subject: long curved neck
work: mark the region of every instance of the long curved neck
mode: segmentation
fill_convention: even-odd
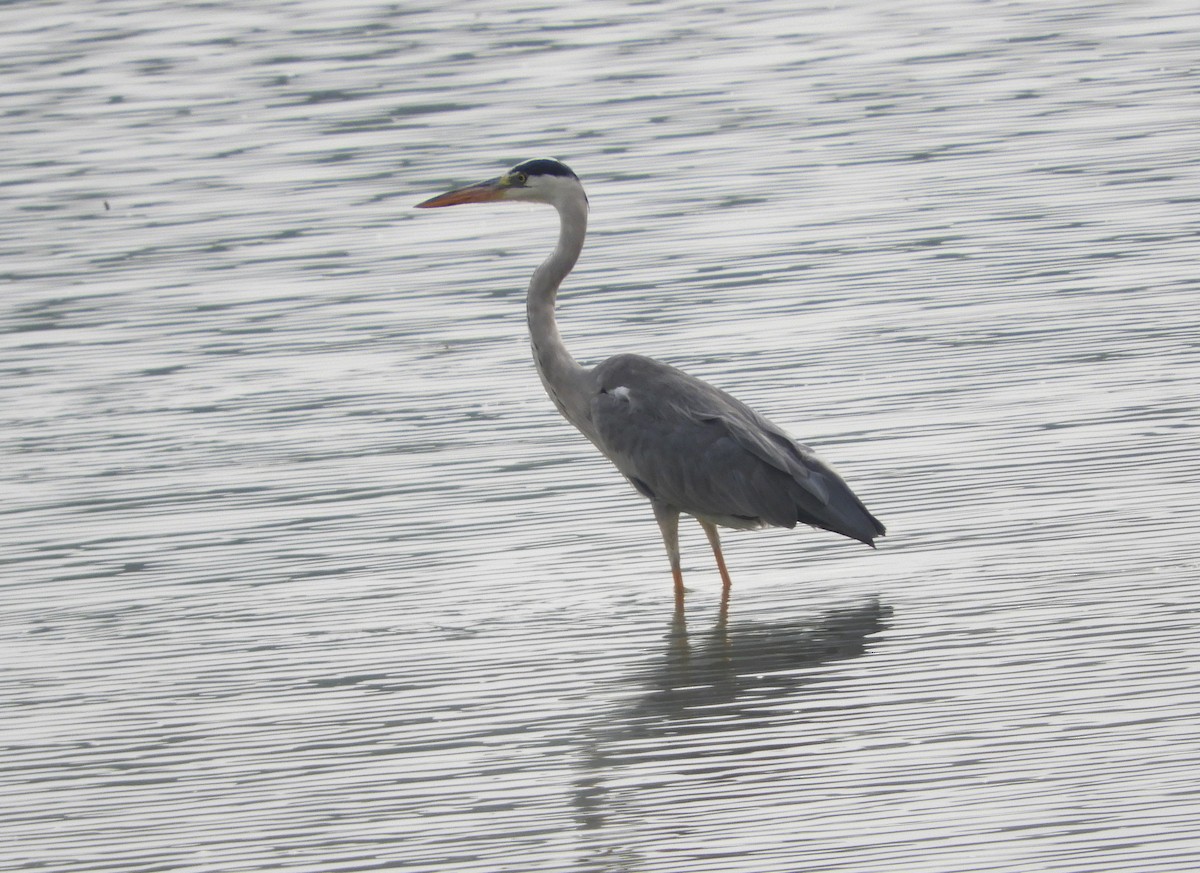
[[[582,196],[554,204],[560,214],[560,233],[554,252],[534,271],[527,294],[527,317],[534,357],[538,372],[548,393],[562,414],[585,434],[589,435],[589,401],[587,388],[587,370],[579,365],[567,349],[558,330],[555,315],[555,302],[559,287],[576,263],[585,239],[588,213],[586,199]]]

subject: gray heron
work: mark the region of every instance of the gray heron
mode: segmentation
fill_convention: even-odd
[[[633,354],[618,354],[591,368],[580,365],[565,346],[556,323],[555,304],[559,287],[576,263],[585,241],[589,201],[577,175],[557,159],[534,159],[519,164],[501,176],[447,192],[417,204],[420,209],[497,201],[542,203],[555,207],[560,217],[560,233],[554,251],[534,272],[527,292],[527,317],[536,367],[545,388],[560,413],[603,453],[640,494],[649,499],[669,557],[677,604],[682,604],[683,588],[677,525],[681,513],[696,517],[708,538],[728,598],[731,582],[721,549],[718,528],[749,529],[811,525],[872,545],[886,530],[838,475],[809,448],[729,394],[662,362]]]

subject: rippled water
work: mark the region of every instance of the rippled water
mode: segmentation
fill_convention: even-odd
[[[1196,123],[1200,18],[1186,2],[663,3],[395,5],[304,1],[242,5],[5,4],[0,203],[0,441],[5,473],[0,547],[1,867],[14,870],[851,871],[1186,871],[1200,866],[1200,723],[1197,591],[1200,135]],[[590,187],[593,235],[563,298],[562,329],[582,360],[636,350],[677,363],[754,403],[837,465],[890,530],[876,553],[824,533],[780,531],[726,536],[735,586],[727,614],[699,527],[684,528],[687,616],[673,614],[668,568],[647,506],[555,413],[534,375],[524,336],[523,286],[555,234],[552,211],[498,206],[417,213],[417,200],[545,153],[567,159]]]

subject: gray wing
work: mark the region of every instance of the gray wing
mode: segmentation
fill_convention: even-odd
[[[633,355],[618,355],[593,369],[592,423],[598,447],[643,495],[686,513],[733,527],[781,526],[791,528],[799,522],[830,530],[868,543],[886,531],[838,475],[809,449],[735,398],[698,379],[656,360]]]

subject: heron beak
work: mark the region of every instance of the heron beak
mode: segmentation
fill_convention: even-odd
[[[430,208],[450,206],[468,203],[490,202],[503,199],[507,186],[503,184],[503,177],[498,177],[464,187],[452,190],[417,204],[415,208]]]

